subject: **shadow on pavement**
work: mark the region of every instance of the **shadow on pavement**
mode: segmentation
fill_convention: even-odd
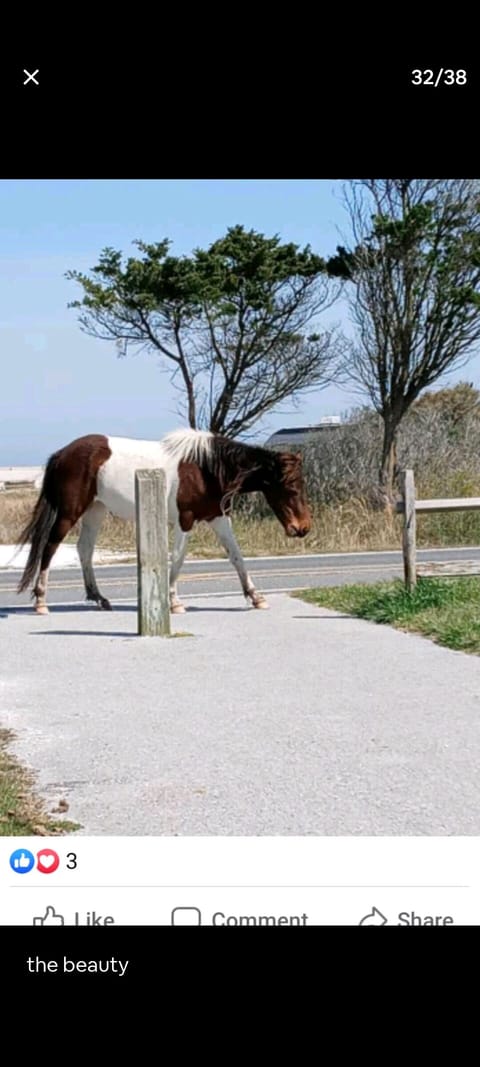
[[[66,603],[61,605],[54,605],[49,608],[49,615],[71,613],[79,613],[88,612],[92,614],[96,614],[101,610],[90,604],[78,604],[70,605]],[[28,605],[23,606],[2,608],[3,617],[10,615],[24,614],[34,617],[43,617],[37,616],[32,607]],[[130,611],[137,612],[137,606],[130,604],[123,605],[117,604],[113,611]]]
[[[342,619],[349,619],[360,618],[357,616],[353,616],[350,614],[335,612],[335,615],[317,615],[313,616],[311,615],[291,616],[295,619],[306,620],[329,621],[334,621],[335,618]],[[326,609],[330,611],[335,609]]]
[[[60,636],[73,637],[83,636],[106,637],[114,638],[114,637],[130,639],[138,637],[138,633],[131,633],[119,631],[88,631],[72,629],[70,630],[51,630],[40,632],[30,631],[29,636]]]
[[[227,612],[232,613],[246,612],[253,609],[246,608],[242,606],[238,607],[206,607],[188,606],[186,609],[186,614],[197,612],[201,613],[208,612],[216,612],[223,613]]]

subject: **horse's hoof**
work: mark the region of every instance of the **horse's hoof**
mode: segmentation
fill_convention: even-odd
[[[267,601],[264,597],[259,597],[252,601],[254,609],[260,609],[267,610],[269,609],[269,605]]]
[[[175,604],[171,606],[170,610],[172,614],[181,614],[185,613],[186,609],[185,608],[182,604]]]
[[[102,599],[98,602],[101,610],[108,611],[112,611],[113,609],[111,603],[105,598],[100,598]]]
[[[49,610],[47,606],[45,605],[37,605],[35,608],[35,613],[41,615],[47,615],[49,614]]]

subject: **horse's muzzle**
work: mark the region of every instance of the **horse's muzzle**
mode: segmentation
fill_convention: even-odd
[[[308,533],[310,529],[310,525],[305,524],[298,527],[291,525],[288,526],[286,532],[288,537],[297,537],[301,538],[305,537]]]

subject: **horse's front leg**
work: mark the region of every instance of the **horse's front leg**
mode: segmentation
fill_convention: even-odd
[[[178,524],[175,524],[174,541],[169,579],[170,611],[175,614],[184,613],[185,609],[178,596],[177,591],[177,579],[185,558],[188,544],[189,533],[184,532]]]
[[[268,603],[264,595],[256,590],[253,582],[246,568],[244,560],[234,534],[230,518],[225,516],[210,520],[209,524],[215,532],[218,538],[228,554],[230,561],[235,568],[239,577],[244,596],[251,601],[254,608],[265,609],[269,607]]]

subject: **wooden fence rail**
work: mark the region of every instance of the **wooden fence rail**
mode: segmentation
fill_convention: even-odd
[[[480,510],[480,498],[474,497],[417,500],[415,496],[414,470],[403,470],[401,474],[401,484],[402,498],[396,505],[397,512],[404,514],[403,537],[403,554],[405,583],[408,590],[414,590],[418,577],[480,575],[480,560],[470,560],[417,563],[416,550],[416,515],[422,513],[468,511]]]
[[[170,636],[169,584],[168,575],[168,530],[166,484],[165,473],[161,470],[136,470],[135,475],[136,530],[137,537],[138,633],[142,636]]]

